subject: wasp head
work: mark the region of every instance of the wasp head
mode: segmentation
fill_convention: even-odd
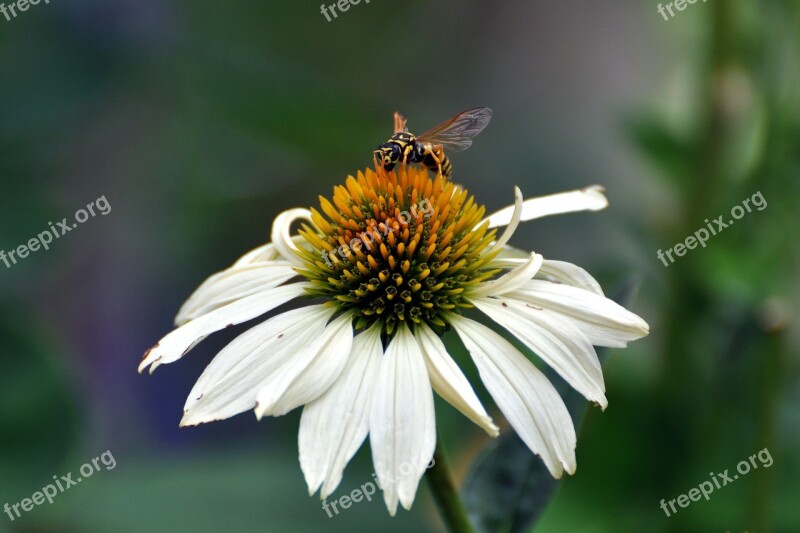
[[[391,171],[401,158],[402,153],[400,148],[401,147],[394,143],[382,143],[374,152],[375,157],[385,171]]]

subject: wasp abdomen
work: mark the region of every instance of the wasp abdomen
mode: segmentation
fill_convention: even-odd
[[[452,165],[449,159],[441,148],[435,149],[431,146],[426,146],[422,152],[423,156],[421,159],[421,163],[432,172],[437,173],[441,170],[443,177],[450,178],[452,171]]]

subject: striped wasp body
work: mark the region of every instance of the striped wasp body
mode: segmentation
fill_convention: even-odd
[[[396,111],[394,115],[394,133],[390,139],[378,147],[374,152],[375,161],[386,171],[391,171],[399,163],[407,164],[414,163],[422,164],[432,172],[438,173],[448,179],[452,173],[452,165],[444,151],[462,151],[471,146],[473,138],[483,130],[491,119],[492,110],[483,106],[462,112],[418,137],[408,131],[406,117]]]

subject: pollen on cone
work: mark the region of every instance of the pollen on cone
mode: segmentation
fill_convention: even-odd
[[[368,327],[377,321],[381,321],[385,333],[391,335],[399,323],[404,322],[412,326],[424,322],[436,330],[445,325],[442,314],[470,307],[462,295],[467,287],[487,278],[481,271],[495,254],[483,254],[496,232],[477,227],[486,212],[467,191],[438,175],[432,176],[422,167],[399,165],[393,172],[369,169],[347,178],[344,185],[336,186],[330,200],[320,196],[320,209],[311,209],[314,227],[304,226],[300,231],[311,247],[301,251],[307,267],[300,272],[311,282],[310,295],[327,298],[354,315],[357,328]]]

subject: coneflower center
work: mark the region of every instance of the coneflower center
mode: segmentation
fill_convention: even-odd
[[[497,273],[484,268],[494,254],[484,254],[496,231],[487,231],[488,224],[478,225],[485,212],[465,190],[438,176],[431,178],[425,169],[401,166],[392,172],[367,170],[347,178],[345,185],[335,187],[332,202],[320,196],[321,211],[311,208],[314,227],[304,225],[300,232],[311,246],[300,248],[306,267],[299,272],[311,282],[311,296],[327,298],[344,311],[353,313],[356,330],[381,322],[385,334],[392,335],[399,323],[405,322],[412,327],[423,322],[440,332],[448,326],[444,317],[447,312],[460,312],[471,305],[463,298],[466,289]]]

